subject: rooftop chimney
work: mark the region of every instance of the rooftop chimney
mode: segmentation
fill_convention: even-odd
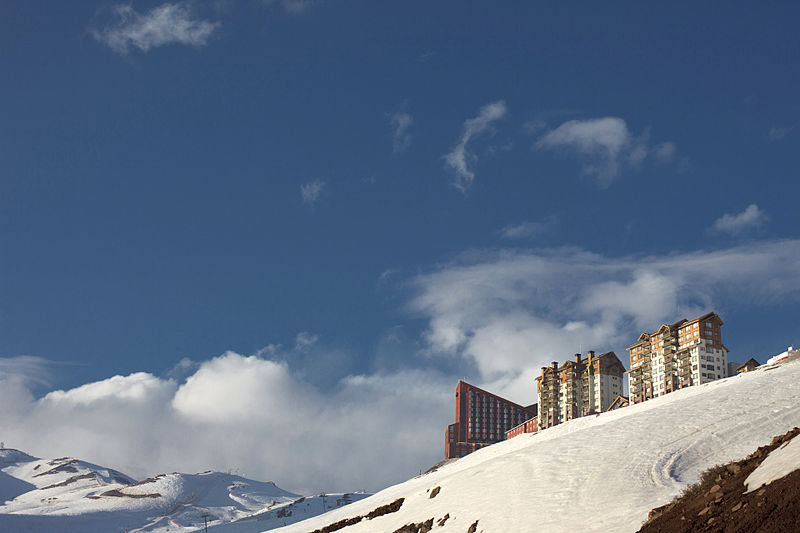
[[[576,353],[574,356],[574,360],[576,363],[580,363],[581,359],[581,355],[580,353]]]

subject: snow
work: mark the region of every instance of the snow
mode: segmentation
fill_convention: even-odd
[[[800,364],[792,362],[777,366],[763,366],[754,371],[668,394],[640,404],[594,416],[577,419],[534,434],[525,434],[485,448],[432,472],[386,489],[362,501],[300,523],[276,530],[281,533],[305,533],[345,518],[362,515],[402,497],[406,499],[399,511],[343,528],[342,533],[391,532],[407,524],[450,516],[443,526],[435,531],[463,533],[477,519],[478,531],[553,532],[592,531],[635,532],[646,519],[650,509],[667,503],[711,466],[739,460],[800,423]],[[431,500],[430,493],[437,486],[441,491]]]
[[[752,473],[748,477],[744,482],[747,488],[746,492],[750,492],[783,477],[800,468],[800,439],[794,437],[791,441],[772,451]]]
[[[138,482],[117,471],[68,457],[50,460],[39,459],[15,450],[0,450],[0,496],[4,503],[0,508],[0,531],[24,531],[73,532],[145,531],[150,532],[179,531],[189,532],[204,529],[206,519],[210,530],[219,533],[253,533],[296,522],[363,498],[366,494],[338,494],[303,497],[281,489],[271,482],[260,482],[229,474],[217,472],[194,474],[162,474]]]

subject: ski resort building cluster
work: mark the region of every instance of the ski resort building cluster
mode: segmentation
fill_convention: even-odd
[[[635,343],[628,348],[630,357],[629,384],[630,403],[639,403],[689,386],[698,385],[723,378],[728,376],[727,349],[722,342],[721,329],[723,322],[717,314],[712,312],[690,320],[684,319],[671,324],[665,324],[651,333],[642,333]]]
[[[561,364],[555,361],[549,366],[541,368],[541,373],[536,379],[537,403],[524,407],[461,381],[456,388],[456,422],[448,426],[445,436],[445,459],[461,457],[485,446],[526,433],[534,433],[572,419],[612,410],[661,396],[682,388],[703,384],[752,370],[759,364],[752,358],[742,364],[728,361],[728,349],[722,342],[722,320],[714,311],[689,320],[685,319],[669,324],[664,324],[654,331],[642,334],[628,349],[630,366],[627,372],[613,350],[596,356],[592,350],[584,357],[579,354]],[[790,348],[769,360],[768,364],[800,357],[800,350]],[[628,375],[626,397],[624,387],[624,374]]]
[[[571,419],[608,410],[617,398],[622,395],[624,367],[613,351],[595,357],[595,351],[590,351],[584,360],[580,354],[575,354],[573,360],[568,360],[560,366],[554,361],[550,367],[542,367],[540,376],[536,378],[539,411],[538,424],[541,430]]]

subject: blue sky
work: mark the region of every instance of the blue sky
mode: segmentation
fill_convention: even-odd
[[[536,400],[532,377],[541,365],[583,349],[624,351],[639,331],[713,309],[727,322],[722,334],[734,360],[768,357],[799,341],[800,234],[796,161],[800,139],[800,82],[795,3],[706,5],[490,3],[486,2],[197,1],[186,2],[24,2],[0,7],[0,251],[0,374],[25,420],[7,414],[0,428],[28,452],[82,455],[133,470],[235,468],[292,489],[375,488],[404,478],[438,459],[456,380],[462,377],[525,404]],[[168,431],[141,446],[159,452],[112,455],[72,430],[110,440],[99,413],[50,406],[58,389],[86,409],[108,397],[122,402],[113,413],[133,428],[149,427],[157,413],[173,409],[166,427],[186,425],[188,386],[202,383],[223,402],[251,391],[239,407],[260,422],[236,443],[212,443],[169,456]],[[341,423],[341,447],[394,446],[396,458],[384,475],[355,474],[360,465],[303,472],[252,459],[259,441],[285,444],[281,462],[295,467],[308,432],[278,439],[262,411],[288,409],[283,400],[296,395],[311,423]],[[222,387],[212,376],[237,376],[246,371],[291,384],[284,397],[262,391],[257,382]],[[397,427],[396,409],[408,409],[402,452],[391,437],[347,440],[362,423],[373,429]],[[41,443],[52,420],[74,421],[59,429],[61,452]],[[228,416],[206,418],[199,402],[193,429],[204,434]],[[129,404],[151,386],[163,391],[162,404]],[[310,399],[334,406],[322,413]],[[220,455],[206,451],[213,444],[227,449]],[[309,442],[304,454],[322,453]]]

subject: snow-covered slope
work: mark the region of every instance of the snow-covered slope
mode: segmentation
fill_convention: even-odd
[[[16,450],[0,450],[0,495],[6,503],[0,507],[0,531],[97,532],[130,531],[192,531],[204,528],[207,520],[210,531],[240,533],[263,531],[295,522],[365,497],[365,494],[339,494],[304,498],[281,489],[271,482],[259,482],[228,474],[212,472],[191,475],[175,473],[158,475],[138,482],[117,471],[68,457],[51,460],[38,459]]]
[[[636,531],[647,517],[648,510],[667,503],[687,485],[697,481],[702,472],[712,466],[740,459],[776,436],[800,424],[800,362],[763,367],[755,371],[697,387],[688,388],[640,404],[596,416],[577,419],[536,434],[527,434],[483,449],[431,473],[387,489],[345,508],[276,531],[281,533],[308,532],[344,519],[365,515],[381,506],[404,498],[399,510],[338,529],[343,533],[392,532],[405,525],[433,520],[434,531],[463,533],[477,521],[477,532],[617,532]]]

